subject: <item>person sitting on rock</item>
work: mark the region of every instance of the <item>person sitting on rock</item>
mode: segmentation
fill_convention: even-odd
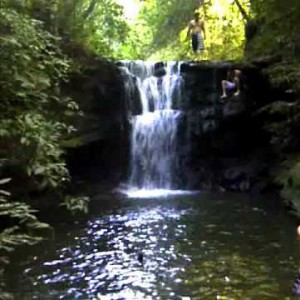
[[[234,92],[234,96],[238,96],[240,93],[240,83],[241,71],[237,69],[232,70],[234,71],[228,71],[227,75],[227,79],[221,81],[222,90],[222,94],[221,99],[223,99],[227,97],[227,93],[229,93]]]

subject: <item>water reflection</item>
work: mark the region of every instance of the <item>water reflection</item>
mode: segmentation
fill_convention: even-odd
[[[82,236],[75,238],[76,242],[73,246],[64,248],[58,251],[58,259],[44,263],[42,269],[45,274],[38,276],[38,284],[48,285],[50,290],[61,290],[60,298],[81,299],[97,297],[101,299],[105,296],[109,296],[109,299],[148,299],[159,299],[160,289],[164,287],[166,281],[178,280],[179,274],[185,270],[185,265],[189,261],[189,257],[182,253],[178,253],[176,245],[172,245],[171,241],[184,238],[185,226],[178,223],[181,217],[186,214],[185,210],[178,211],[161,207],[149,210],[145,208],[138,211],[131,211],[124,214],[111,215],[89,222]],[[143,264],[138,259],[138,254],[143,255]],[[173,288],[167,287],[166,292],[172,292]],[[29,273],[34,274],[34,269]],[[161,284],[157,284],[161,279]]]
[[[228,199],[220,201],[215,199],[202,199],[203,195],[179,199],[175,198],[162,203],[149,202],[137,203],[136,199],[127,207],[89,221],[84,229],[78,232],[69,243],[61,236],[60,247],[46,259],[42,254],[38,262],[30,262],[31,266],[26,271],[22,284],[25,286],[34,285],[36,289],[31,298],[54,299],[169,299],[289,299],[295,268],[295,255],[292,239],[288,233],[291,225],[287,219],[280,214],[268,212],[245,199]]]

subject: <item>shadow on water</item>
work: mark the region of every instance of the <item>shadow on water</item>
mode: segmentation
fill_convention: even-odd
[[[29,255],[24,252],[21,258],[15,259],[6,275],[7,282],[10,289],[19,295],[18,299],[187,299],[290,299],[293,280],[296,272],[297,248],[295,237],[295,225],[279,207],[271,200],[252,199],[246,195],[225,193],[202,193],[195,195],[182,195],[160,199],[127,199],[117,195],[103,197],[99,196],[99,208],[94,210],[90,220],[77,226],[66,226],[57,229],[56,240],[39,246]]]

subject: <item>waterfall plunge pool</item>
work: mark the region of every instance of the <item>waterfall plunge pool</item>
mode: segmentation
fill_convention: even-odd
[[[99,201],[98,212],[94,211],[89,220],[79,224],[63,224],[57,228],[55,240],[46,242],[32,249],[17,254],[6,274],[8,289],[16,294],[18,299],[125,299],[131,300],[154,299],[290,299],[293,281],[297,271],[297,244],[295,236],[295,224],[272,199],[254,199],[244,194],[220,193],[202,193],[198,194],[150,199],[130,199],[117,195],[100,196],[94,201]]]

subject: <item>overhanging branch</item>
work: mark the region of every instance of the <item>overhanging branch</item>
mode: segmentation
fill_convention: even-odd
[[[249,21],[250,19],[248,15],[243,7],[239,1],[240,0],[234,0],[234,1],[238,7],[243,17],[246,21]]]
[[[95,8],[97,1],[98,0],[91,0],[89,6],[85,12],[83,14],[83,18],[84,20],[88,18],[91,15]]]

